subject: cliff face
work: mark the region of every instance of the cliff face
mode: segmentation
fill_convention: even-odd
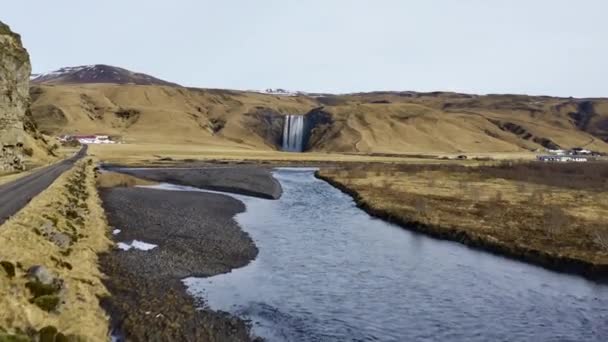
[[[23,160],[23,149],[26,138],[23,122],[29,105],[29,77],[31,73],[31,67],[28,53],[23,47],[19,35],[12,32],[8,26],[0,21],[0,172],[20,170],[24,169]]]

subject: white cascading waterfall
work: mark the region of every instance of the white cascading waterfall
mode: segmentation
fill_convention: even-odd
[[[285,121],[283,129],[283,134],[282,151],[298,152],[303,152],[304,134],[304,115],[288,115],[285,117]]]

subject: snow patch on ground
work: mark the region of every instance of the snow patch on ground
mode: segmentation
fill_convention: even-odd
[[[116,235],[120,233],[122,231],[119,229],[114,229],[112,232],[113,235]]]
[[[122,242],[117,243],[117,247],[122,250],[127,251],[132,249],[136,249],[144,251],[148,251],[158,247],[157,245],[146,243],[138,240],[134,240],[130,243],[126,243]]]

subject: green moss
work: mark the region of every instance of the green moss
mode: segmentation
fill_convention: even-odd
[[[74,335],[68,335],[67,337],[64,333],[59,332],[57,328],[53,326],[48,326],[41,329],[38,333],[38,342],[68,342],[77,341],[81,340],[76,336]]]
[[[74,339],[69,337],[68,337],[62,333],[58,333],[55,338],[55,342],[65,342],[74,341]]]
[[[60,302],[60,300],[59,296],[55,295],[44,295],[33,299],[32,303],[36,305],[43,310],[48,312],[52,311],[56,309]]]
[[[58,331],[56,327],[52,326],[47,326],[39,330],[39,341],[42,342],[54,342],[58,333]]]
[[[35,298],[47,295],[52,295],[58,293],[60,289],[60,286],[56,284],[44,284],[37,281],[28,281],[25,286],[29,289],[33,296]]]
[[[12,262],[6,261],[0,261],[0,264],[8,276],[9,278],[13,278],[15,275],[15,267]]]
[[[5,333],[0,332],[0,342],[27,342],[31,341],[30,338],[24,335],[16,335]]]

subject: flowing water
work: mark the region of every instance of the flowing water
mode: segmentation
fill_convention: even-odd
[[[283,151],[298,152],[302,152],[304,143],[304,115],[288,115],[285,117],[285,121],[283,129],[283,138],[282,149]]]
[[[436,240],[403,229],[371,217],[356,207],[352,199],[322,181],[315,179],[311,170],[279,169],[274,174],[285,190],[281,200],[274,201],[235,196],[246,203],[247,211],[237,216],[237,222],[252,236],[260,251],[257,259],[247,266],[229,273],[208,278],[189,278],[184,281],[193,295],[204,297],[210,308],[229,312],[252,321],[253,333],[270,341],[608,341],[608,287],[573,276],[555,273],[541,268],[471,249],[456,243]]]

